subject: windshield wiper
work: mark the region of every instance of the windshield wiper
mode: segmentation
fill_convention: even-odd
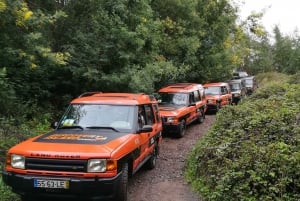
[[[60,129],[79,129],[83,130],[85,129],[81,126],[78,125],[74,126],[64,126],[58,128]]]
[[[113,127],[105,126],[90,126],[85,128],[94,129],[109,129],[113,130],[117,132],[121,132],[119,130]]]

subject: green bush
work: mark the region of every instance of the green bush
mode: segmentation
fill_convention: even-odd
[[[274,83],[260,89],[241,105],[237,106],[224,108],[218,113],[216,122],[204,138],[200,140],[189,156],[187,164],[186,177],[187,179],[204,200],[225,201],[239,200],[256,201],[281,200],[300,201],[300,143],[300,85],[290,84]]]
[[[0,176],[0,201],[17,201],[19,200],[19,196],[11,192],[9,187],[4,184]]]
[[[44,132],[49,131],[49,127],[50,123],[46,120],[49,119],[49,114],[43,114],[38,118],[36,118],[21,124],[17,124],[15,119],[9,118],[0,118],[0,196],[0,201],[19,201],[19,196],[11,192],[10,188],[3,183],[1,174],[4,167],[6,152],[10,147],[28,138]]]

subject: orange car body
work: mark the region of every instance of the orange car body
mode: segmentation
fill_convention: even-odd
[[[217,82],[215,83],[207,83],[203,85],[204,89],[205,89],[205,93],[207,101],[207,111],[216,111],[216,112],[223,106],[227,105],[231,105],[232,101],[232,96],[229,84],[224,82]]]
[[[163,131],[167,133],[175,133],[178,137],[182,137],[185,133],[186,126],[190,124],[195,121],[197,121],[200,123],[205,119],[206,103],[203,86],[201,84],[193,83],[175,83],[162,88],[158,92],[160,97],[159,100],[159,108],[163,121]]]
[[[8,151],[5,170],[2,175],[5,183],[12,187],[13,191],[21,195],[24,200],[29,196],[56,197],[96,199],[103,198],[112,198],[119,201],[126,200],[127,192],[127,181],[128,175],[132,175],[146,163],[153,169],[162,139],[162,124],[157,102],[154,98],[144,94],[114,93],[86,93],[72,101],[68,109],[60,121],[56,123],[56,128],[51,132],[34,137],[14,146]],[[139,124],[139,115],[143,115],[144,125]],[[143,113],[139,114],[140,108]]]

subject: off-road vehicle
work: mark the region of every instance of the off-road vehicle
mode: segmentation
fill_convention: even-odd
[[[163,121],[163,133],[175,133],[179,137],[183,137],[185,133],[187,125],[188,125],[195,121],[200,123],[204,121],[205,117],[206,107],[206,102],[203,85],[194,83],[178,83],[174,84],[171,84],[162,88],[158,91],[159,97],[159,108]]]
[[[255,76],[249,76],[242,79],[245,81],[246,88],[246,91],[247,95],[251,95],[258,87],[258,86]]]
[[[205,90],[205,94],[207,102],[207,112],[209,112],[213,111],[218,112],[221,107],[227,105],[231,105],[232,103],[232,96],[230,87],[228,83],[222,82],[217,82],[215,83],[207,83],[203,85],[203,86]]]
[[[240,102],[244,100],[245,99],[247,94],[246,89],[245,80],[241,79],[235,79],[228,81],[229,84],[231,89],[232,97],[232,103],[236,105]]]
[[[52,201],[56,198],[70,198],[86,200],[104,200],[127,201],[127,186],[128,178],[139,170],[143,165],[147,165],[151,169],[155,167],[157,157],[162,139],[162,125],[157,102],[153,97],[143,94],[115,93],[106,93],[94,92],[84,94],[73,100],[60,121],[54,124],[55,129],[51,132],[34,137],[14,146],[8,151],[5,169],[2,176],[5,183],[12,187],[13,191],[21,195],[22,200],[41,200],[45,197],[50,197]]]
[[[236,71],[234,72],[233,73],[233,79],[242,79],[240,78],[248,77],[249,76],[247,72],[245,71]]]

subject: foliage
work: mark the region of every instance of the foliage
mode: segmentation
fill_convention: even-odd
[[[276,70],[283,73],[292,74],[299,72],[300,68],[300,59],[299,61],[300,53],[300,40],[299,36],[297,36],[293,38],[285,36],[283,36],[278,27],[275,27],[274,30],[275,38],[276,42],[274,46],[275,46],[273,54],[274,54],[274,65],[276,68]]]
[[[0,200],[3,201],[16,201],[20,200],[18,195],[11,193],[10,188],[11,187],[6,186],[0,176],[0,193],[1,195]]]
[[[284,83],[280,82],[260,88],[257,92],[241,105],[233,107],[227,107],[221,110],[217,115],[217,120],[206,136],[202,138],[190,154],[187,165],[186,178],[205,200],[295,200],[299,200],[300,196],[298,189],[300,188],[299,178],[300,156],[299,137],[300,129],[300,85]]]
[[[0,109],[0,117],[2,116],[11,115],[14,107],[17,106],[13,103],[16,103],[16,96],[12,86],[11,85],[8,81],[7,77],[6,76],[6,68],[2,68],[4,69],[0,69]]]
[[[23,104],[24,101],[29,105],[37,103],[41,106],[43,101],[45,105],[50,103],[52,101],[47,101],[54,90],[58,80],[52,79],[56,74],[61,72],[59,67],[65,65],[69,54],[61,52],[55,52],[51,50],[50,44],[47,38],[50,25],[63,15],[62,13],[58,12],[52,15],[45,14],[40,10],[33,12],[29,9],[28,5],[23,1],[16,0],[12,1],[5,1],[1,0],[0,21],[0,43],[1,47],[0,52],[0,68],[5,68],[6,91],[10,91],[11,97],[15,99],[15,104]],[[20,107],[16,107],[12,112],[10,109],[8,116],[20,112]],[[10,102],[7,102],[4,107],[9,106]]]
[[[264,14],[253,14],[244,22],[239,25],[236,24],[237,14],[236,8],[227,0],[171,0],[161,1],[155,0],[131,1],[119,0],[111,2],[103,0],[75,1],[60,1],[50,0],[46,1],[32,0],[23,1],[19,0],[10,1],[1,0],[0,7],[0,68],[5,69],[6,91],[20,103],[45,109],[50,112],[61,110],[71,98],[86,91],[130,91],[151,93],[155,91],[162,85],[169,82],[198,82],[221,81],[230,78],[232,69],[243,67],[252,74],[269,71],[275,69],[281,72],[292,73],[298,70],[299,41],[297,37],[293,39],[281,36],[278,28],[274,46],[267,38],[267,34],[259,22]],[[146,75],[147,82],[141,82]],[[9,106],[3,106],[7,108],[14,108]]]
[[[266,73],[261,73],[257,75],[256,74],[257,81],[259,85],[259,87],[263,88],[268,85],[273,85],[275,81],[275,83],[276,83],[280,82],[285,83],[293,80],[289,75],[281,73],[275,72],[268,72]]]
[[[35,118],[30,121],[20,124],[18,120],[11,118],[0,118],[0,173],[2,172],[3,167],[7,150],[14,145],[26,139],[37,135],[49,131],[49,124],[48,119],[50,119],[50,114],[42,114]],[[9,201],[13,200],[15,201],[19,200],[18,196],[10,191],[10,188],[4,184],[0,175],[0,192],[1,196],[0,201]]]

